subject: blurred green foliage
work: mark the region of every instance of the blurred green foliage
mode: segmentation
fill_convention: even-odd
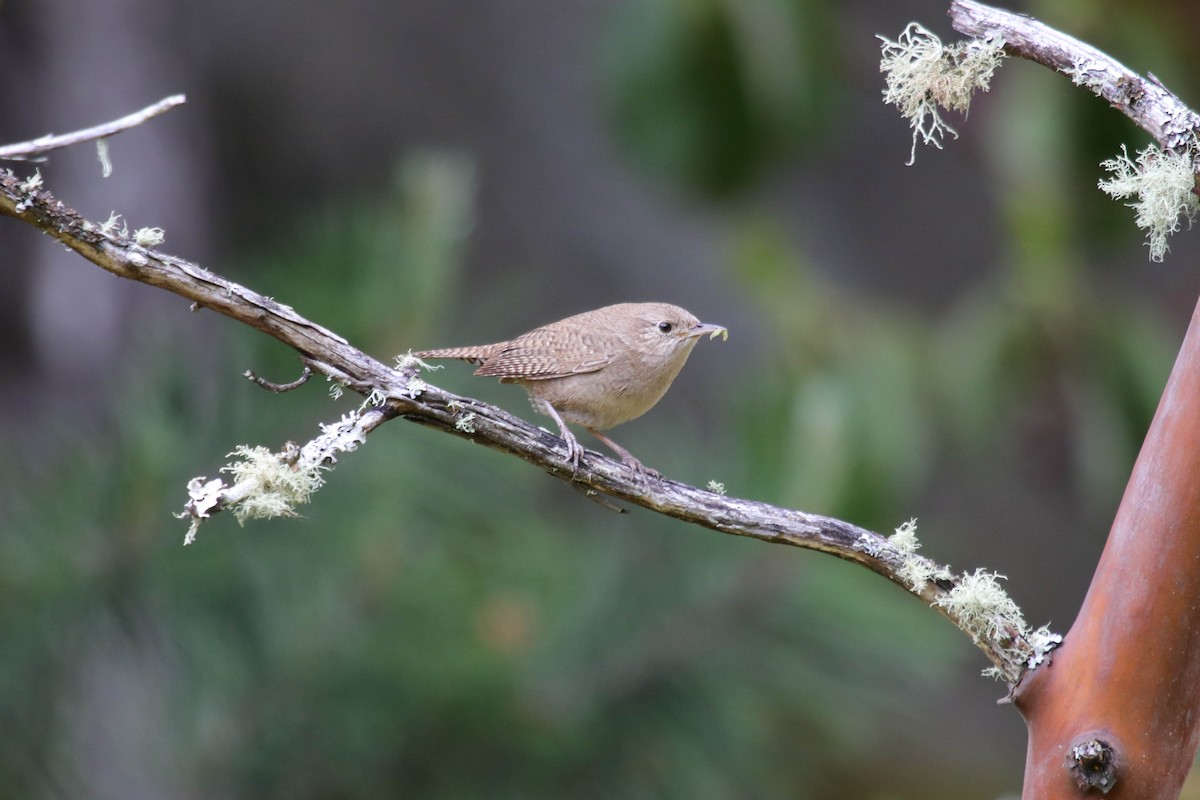
[[[927,479],[934,439],[927,365],[924,360],[928,332],[898,309],[875,306],[836,288],[796,253],[783,229],[764,217],[741,227],[732,260],[738,282],[761,312],[777,348],[764,356],[772,366],[761,385],[770,411],[743,415],[744,439],[756,457],[750,483],[789,507],[813,508],[886,531],[902,522],[897,516]]]
[[[768,166],[829,134],[826,122],[836,95],[834,82],[807,78],[836,64],[837,52],[831,45],[832,21],[829,5],[821,0],[687,0],[683,2],[623,3],[614,18],[606,58],[609,110],[616,139],[640,166],[681,186],[717,198],[749,188]]]

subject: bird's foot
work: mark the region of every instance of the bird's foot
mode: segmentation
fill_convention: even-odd
[[[587,428],[597,439],[603,443],[619,456],[624,464],[630,468],[636,478],[651,478],[658,479],[662,476],[654,469],[647,467],[627,450],[594,428]]]
[[[559,428],[561,437],[566,447],[567,460],[571,467],[572,480],[577,476],[584,450],[552,404],[543,399],[535,401],[535,407],[539,408],[556,422]]]
[[[629,467],[636,478],[642,478],[661,479],[661,474],[655,469],[645,466],[642,462],[632,455],[625,453],[622,457],[622,463]]]
[[[567,451],[567,460],[571,466],[572,479],[577,475],[584,452],[583,446],[569,433],[564,439]]]

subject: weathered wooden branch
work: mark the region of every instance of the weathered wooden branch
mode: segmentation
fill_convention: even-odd
[[[1200,128],[1200,117],[1152,75],[1141,76],[1103,52],[1031,17],[985,5],[974,0],[952,0],[949,14],[954,28],[965,35],[982,39],[1000,37],[1004,42],[1003,49],[1009,55],[1030,60],[1062,73],[1104,99],[1151,135],[1163,149],[1184,152],[1195,152],[1197,132]]]
[[[23,181],[8,171],[0,171],[0,213],[27,222],[114,275],[162,288],[191,302],[191,310],[209,309],[239,321],[294,348],[308,366],[373,401],[309,443],[316,458],[331,459],[334,452],[347,452],[387,419],[401,417],[519,457],[589,494],[598,493],[719,532],[825,552],[862,565],[913,592],[970,635],[1001,675],[1014,684],[1035,653],[1020,628],[980,607],[953,603],[964,582],[884,537],[840,520],[731,497],[670,480],[634,475],[626,466],[589,450],[574,475],[561,439],[497,407],[445,391],[418,378],[415,364],[396,369],[368,356],[331,331],[297,314],[293,309],[188,261],[137,244],[120,232],[85,220],[34,181]],[[198,478],[192,482],[183,515],[198,520],[244,500],[252,487]],[[914,559],[919,559],[917,572],[936,576],[911,589]],[[288,464],[304,457],[301,447],[280,456]]]

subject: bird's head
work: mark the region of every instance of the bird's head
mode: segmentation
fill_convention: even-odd
[[[703,323],[689,312],[678,306],[662,303],[640,303],[620,305],[622,325],[628,329],[623,333],[636,344],[636,348],[646,362],[664,364],[677,363],[680,367],[700,337],[728,337],[727,329],[719,325]]]

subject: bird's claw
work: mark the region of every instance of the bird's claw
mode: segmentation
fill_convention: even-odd
[[[661,479],[661,474],[656,470],[646,466],[639,460],[631,455],[627,455],[621,459],[623,463],[630,468],[636,478],[642,478]]]
[[[572,479],[579,473],[578,472],[584,452],[584,448],[574,438],[564,439],[567,450],[567,460],[571,467]]]

